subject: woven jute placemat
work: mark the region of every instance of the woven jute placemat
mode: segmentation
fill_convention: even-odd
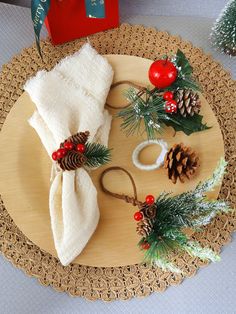
[[[177,285],[186,277],[194,276],[198,268],[207,264],[197,258],[193,258],[187,254],[175,257],[176,264],[183,270],[183,274],[176,274],[169,272],[164,272],[158,268],[153,268],[143,264],[139,264],[119,267],[92,267],[72,264],[64,268],[57,258],[42,250],[29,240],[16,226],[9,215],[2,200],[0,200],[0,252],[17,267],[24,270],[26,274],[37,278],[44,285],[50,285],[58,291],[63,291],[75,296],[80,296],[92,300],[101,299],[107,301],[118,299],[127,299],[149,295],[153,291],[163,291],[170,285]],[[153,28],[147,28],[139,25],[133,26],[122,24],[119,28],[90,36],[89,40],[100,54],[122,54],[133,55],[153,59],[180,49],[186,54],[194,68],[194,74],[202,85],[204,95],[216,115],[223,134],[225,149],[225,157],[228,163],[227,172],[224,178],[219,197],[228,201],[233,207],[236,203],[236,186],[235,182],[236,156],[236,108],[235,104],[236,94],[236,82],[231,79],[230,74],[225,71],[220,64],[214,61],[210,55],[206,55],[203,51],[178,37],[172,36],[165,32],[160,32]],[[87,39],[80,39],[54,48],[49,41],[42,42],[44,61],[39,58],[34,46],[24,50],[3,67],[0,77],[0,127],[1,129],[7,116],[12,107],[23,91],[22,87],[27,79],[39,70],[44,69],[50,70],[60,59],[78,50]],[[205,228],[203,233],[194,234],[194,238],[201,242],[204,246],[208,246],[219,252],[222,246],[230,241],[231,233],[236,230],[236,215],[234,213],[229,215],[223,214],[217,217],[210,225]]]

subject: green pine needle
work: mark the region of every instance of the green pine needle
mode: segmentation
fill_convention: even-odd
[[[195,191],[195,197],[198,197],[203,195],[203,193],[208,192],[213,190],[215,186],[217,186],[221,181],[225,172],[225,171],[227,164],[227,163],[224,158],[221,158],[211,178],[202,183],[200,182],[197,187]]]
[[[155,138],[157,133],[161,132],[162,128],[162,123],[159,123],[158,117],[158,113],[163,107],[163,99],[160,97],[154,97],[150,95],[148,89],[144,97],[138,96],[134,88],[130,88],[126,93],[126,97],[131,103],[131,105],[124,109],[119,112],[117,116],[123,120],[121,127],[125,132],[127,136],[135,134],[142,134],[146,131],[148,138]]]
[[[111,160],[111,150],[109,149],[105,146],[101,144],[97,143],[87,143],[85,144],[86,148],[85,153],[84,153],[87,158],[87,160],[85,164],[85,166],[89,167],[94,168],[98,167],[107,163]]]
[[[205,260],[209,260],[213,262],[221,261],[220,260],[220,256],[213,251],[212,249],[208,248],[203,248],[198,242],[194,241],[189,241],[183,248],[187,251],[189,255],[200,258],[200,259]]]
[[[174,265],[175,264],[171,262],[164,258],[158,258],[160,259],[156,259],[154,263],[154,266],[156,266],[164,270],[165,271],[169,271],[175,273],[182,273],[182,272],[178,267]]]

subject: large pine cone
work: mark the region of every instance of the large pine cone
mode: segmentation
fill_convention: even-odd
[[[171,179],[174,184],[176,183],[178,178],[183,183],[187,177],[189,180],[194,174],[196,170],[199,166],[199,158],[196,153],[196,152],[191,149],[191,148],[186,146],[182,143],[179,144],[175,144],[167,153],[165,157],[164,166],[164,168],[168,169],[168,175],[169,179]]]
[[[200,98],[198,93],[193,91],[189,89],[180,89],[175,92],[175,100],[177,101],[177,105],[178,111],[183,117],[186,117],[187,115],[194,116],[192,115],[197,114],[200,112],[201,104]]]
[[[141,220],[141,221],[137,223],[137,226],[136,230],[137,234],[143,237],[146,237],[152,232],[153,224],[151,220],[152,219],[145,218]]]

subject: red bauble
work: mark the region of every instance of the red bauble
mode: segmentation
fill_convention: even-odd
[[[134,217],[135,220],[138,221],[142,220],[143,218],[143,214],[139,211],[137,212],[135,212]]]
[[[166,91],[163,95],[163,99],[167,101],[169,101],[173,99],[174,97],[174,93],[170,91]]]
[[[165,112],[168,113],[176,113],[177,111],[177,102],[175,100],[171,100],[167,102],[166,101],[165,108]]]
[[[74,146],[74,144],[72,142],[68,141],[64,143],[64,148],[67,150],[72,150]]]
[[[147,195],[145,200],[148,205],[152,205],[154,203],[155,199],[153,195]]]
[[[142,249],[147,250],[150,248],[150,244],[147,242],[143,242],[142,245]]]
[[[59,159],[63,158],[66,154],[66,149],[62,148],[58,149],[56,153],[57,153],[57,159]]]
[[[52,153],[52,159],[55,161],[58,159],[56,150],[55,152]]]
[[[78,144],[76,148],[78,152],[83,153],[85,152],[85,145],[83,144]]]
[[[167,60],[158,60],[152,63],[149,69],[149,79],[152,84],[159,89],[162,89],[167,87],[174,83],[177,77],[178,73],[177,69],[173,63],[166,59]]]

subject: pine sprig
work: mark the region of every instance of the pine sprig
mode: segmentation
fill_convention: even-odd
[[[214,251],[209,248],[205,248],[201,247],[199,243],[195,241],[188,241],[188,243],[183,247],[186,252],[190,255],[194,257],[197,257],[205,261],[210,260],[210,261],[215,262],[220,261],[220,256],[215,253]]]
[[[178,114],[167,114],[164,108],[165,103],[162,97],[157,94],[159,93],[151,93],[150,90],[146,90],[145,94],[141,96],[137,94],[135,88],[130,88],[126,93],[126,98],[130,101],[130,105],[126,108],[120,111],[117,116],[123,120],[121,124],[121,129],[125,132],[127,136],[135,134],[142,134],[146,132],[148,139],[154,139],[158,134],[162,133],[165,126],[169,126],[173,127],[177,131],[183,131],[187,135],[197,132],[209,129],[207,125],[202,123],[203,116],[196,114],[191,117],[186,118],[177,113]]]
[[[111,160],[111,150],[109,149],[105,146],[101,144],[97,143],[89,143],[89,142],[85,144],[86,149],[84,154],[87,158],[86,163],[85,161],[85,166],[89,167],[94,168],[98,167],[107,163]]]
[[[200,182],[197,187],[195,191],[195,197],[198,197],[203,195],[203,193],[208,192],[213,190],[216,185],[220,184],[221,179],[222,179],[226,169],[227,163],[224,159],[225,158],[221,158],[218,165],[213,173],[212,177],[202,183]]]
[[[145,252],[145,260],[155,265],[160,266],[166,270],[175,269],[176,266],[169,261],[168,257],[173,251],[186,252],[191,255],[203,259],[214,261],[219,260],[219,256],[210,249],[208,248],[202,248],[198,242],[190,240],[184,232],[184,228],[191,228],[192,230],[199,231],[199,228],[209,223],[218,213],[233,211],[229,207],[227,203],[221,200],[207,200],[205,193],[213,189],[221,180],[225,170],[226,163],[222,158],[211,178],[198,185],[195,190],[183,193],[176,196],[171,196],[171,194],[163,193],[158,197],[155,204],[157,209],[156,216],[154,220],[152,232],[146,237],[142,238],[139,244],[142,248],[142,244],[146,242],[150,244],[150,248]]]
[[[126,93],[126,97],[132,104],[119,112],[117,116],[123,119],[121,126],[121,128],[125,131],[127,136],[135,134],[142,134],[146,131],[148,138],[155,138],[156,134],[160,132],[163,128],[163,123],[159,119],[163,116],[164,110],[162,110],[163,106],[163,99],[160,97],[151,95],[148,89],[143,97],[139,96],[134,88],[130,88]],[[157,116],[160,111],[160,117]]]

